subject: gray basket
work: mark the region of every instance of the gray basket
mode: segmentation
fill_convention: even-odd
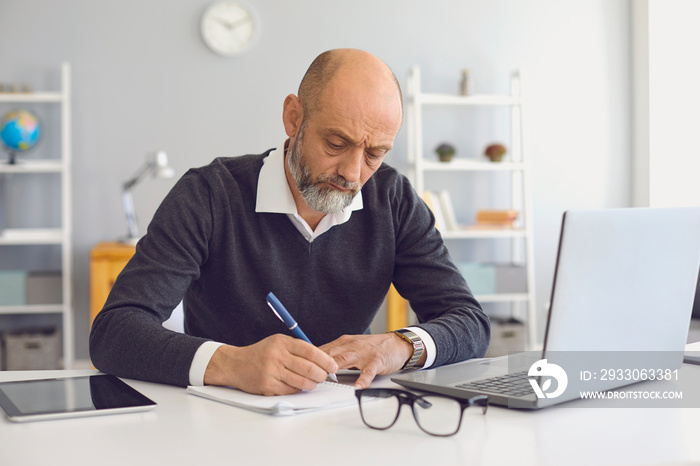
[[[500,320],[496,319],[491,319],[491,342],[486,357],[496,357],[506,355],[513,352],[520,352],[525,350],[525,325],[521,322],[515,319]]]
[[[60,334],[56,328],[26,330],[19,332],[8,332],[3,335],[5,370],[43,370],[60,369],[61,351],[61,341]]]

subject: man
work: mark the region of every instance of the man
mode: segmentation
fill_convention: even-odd
[[[252,393],[275,395],[311,389],[342,367],[362,370],[355,386],[366,388],[375,376],[409,368],[444,364],[485,355],[490,336],[490,323],[451,261],[430,213],[405,178],[383,163],[401,126],[403,115],[401,91],[394,75],[382,61],[365,51],[343,49],[324,52],[314,61],[304,77],[297,96],[291,95],[284,100],[283,121],[288,140],[279,148],[260,155],[220,159],[185,174],[163,201],[131,260],[117,280],[105,306],[93,323],[90,339],[91,358],[96,368],[119,376],[180,385],[212,384],[233,386]],[[398,333],[368,335],[369,326],[392,282],[411,303],[421,324]],[[274,291],[317,347],[293,337],[266,305],[265,296]],[[174,333],[161,326],[184,295],[185,334]]]

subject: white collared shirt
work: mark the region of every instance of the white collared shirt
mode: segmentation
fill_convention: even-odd
[[[260,171],[256,201],[256,213],[285,213],[298,231],[310,242],[334,226],[347,222],[350,218],[352,212],[363,208],[361,191],[354,197],[350,205],[340,212],[331,214],[326,214],[316,228],[312,230],[306,221],[299,215],[292,192],[288,184],[284,168],[284,143],[281,149],[274,150],[264,160],[264,164]]]
[[[284,142],[279,148],[272,151],[265,159],[258,178],[258,187],[256,199],[256,213],[282,213],[286,215],[301,234],[310,242],[334,226],[347,222],[350,218],[353,211],[362,210],[363,206],[361,191],[354,197],[350,205],[340,212],[332,214],[326,214],[316,228],[312,230],[306,221],[299,215],[293,195],[286,178],[284,166],[285,161],[284,152]],[[207,367],[214,353],[223,343],[208,341],[200,346],[196,352],[190,367],[189,376],[190,385],[204,386],[204,375]],[[430,367],[434,362],[436,351],[434,342],[428,333],[417,327],[407,327],[423,340],[427,357],[424,368]]]

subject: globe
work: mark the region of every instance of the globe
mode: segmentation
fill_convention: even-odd
[[[10,154],[10,163],[14,164],[16,153],[27,151],[35,146],[40,136],[41,130],[40,124],[36,115],[30,111],[21,109],[8,111],[0,120],[0,139]]]

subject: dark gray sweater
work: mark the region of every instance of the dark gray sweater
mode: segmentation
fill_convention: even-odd
[[[267,153],[261,155],[217,159],[205,167],[190,170],[177,183],[156,212],[145,237],[138,243],[135,254],[118,278],[105,305],[93,323],[90,338],[90,356],[96,368],[118,376],[186,386],[194,353],[205,340],[213,340],[238,346],[249,345],[275,333],[290,333],[268,308],[265,297],[271,290],[285,304],[311,341],[320,346],[345,334],[366,334],[392,283],[409,302],[421,322],[419,326],[430,334],[436,345],[435,366],[485,355],[490,339],[490,323],[451,261],[428,208],[417,195],[406,178],[383,164],[362,189],[364,209],[354,212],[349,220],[308,242],[284,214],[255,213],[258,176]],[[174,333],[161,326],[184,296],[185,334]]]

